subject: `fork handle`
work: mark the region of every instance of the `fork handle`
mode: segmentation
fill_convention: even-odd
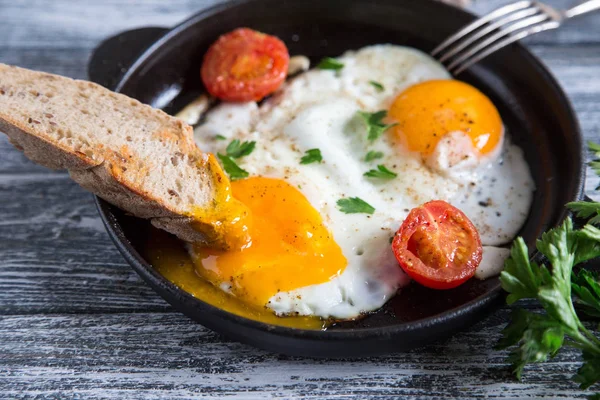
[[[572,8],[565,11],[564,14],[565,18],[571,18],[580,15],[584,14],[600,9],[600,0],[589,0]]]

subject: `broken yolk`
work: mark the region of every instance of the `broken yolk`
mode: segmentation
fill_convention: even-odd
[[[299,190],[283,180],[263,177],[253,177],[232,182],[231,186],[233,196],[248,208],[247,224],[250,241],[240,248],[222,251],[195,245],[192,253],[198,274],[218,286],[229,291],[238,297],[255,306],[264,307],[275,294],[325,282],[342,273],[346,266],[347,260],[328,229],[324,225],[321,217]]]
[[[432,153],[440,139],[445,135],[454,131],[462,131],[470,137],[474,148],[478,150],[480,154],[486,154],[494,150],[501,141],[503,133],[503,125],[499,114],[496,108],[489,98],[469,84],[455,80],[431,80],[411,86],[399,95],[394,101],[389,111],[389,116],[399,123],[394,129],[401,142],[407,149],[427,155]]]

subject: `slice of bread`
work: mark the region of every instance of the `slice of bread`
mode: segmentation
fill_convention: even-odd
[[[53,169],[67,169],[74,180],[86,189],[135,216],[149,219],[156,226],[174,234],[187,242],[202,242],[214,247],[227,247],[228,241],[235,240],[235,234],[228,232],[223,220],[232,217],[224,214],[219,194],[228,189],[229,182],[212,155],[202,153],[194,144],[192,128],[179,120],[127,96],[115,93],[93,83],[0,64],[0,131],[8,135],[12,143],[34,162]]]

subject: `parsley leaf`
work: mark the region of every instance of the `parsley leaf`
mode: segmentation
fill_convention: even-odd
[[[600,144],[595,143],[590,141],[588,141],[587,146],[588,144],[588,149],[593,152],[594,152],[596,157],[600,158]]]
[[[328,70],[333,70],[337,71],[341,70],[344,66],[345,65],[334,58],[328,57],[326,57],[321,60],[317,66],[319,69]]]
[[[322,157],[321,153],[319,149],[315,148],[316,149],[310,149],[306,151],[304,156],[300,159],[300,164],[308,164],[316,162],[320,162],[322,161]]]
[[[374,113],[371,113],[359,111],[358,114],[365,122],[367,126],[368,138],[369,141],[373,141],[380,137],[386,130],[398,124],[395,123],[393,124],[385,124],[381,121],[387,116],[387,110],[382,110]]]
[[[574,212],[576,216],[586,219],[592,217],[587,223],[594,224],[600,224],[600,203],[595,202],[581,201],[566,203],[566,205],[569,209]]]
[[[542,362],[555,355],[562,346],[569,346],[581,350],[583,363],[573,378],[583,390],[600,381],[600,339],[583,325],[576,312],[576,308],[591,317],[600,318],[600,277],[599,273],[581,269],[577,274],[572,269],[579,264],[600,256],[600,229],[592,224],[600,224],[600,202],[573,202],[566,205],[580,218],[591,218],[583,228],[575,230],[569,217],[561,225],[543,234],[536,246],[542,256],[538,257],[540,264],[530,261],[527,247],[522,238],[517,238],[513,244],[510,257],[506,260],[504,270],[500,276],[502,287],[508,292],[507,303],[511,304],[520,299],[527,298],[536,299],[544,309],[545,314],[533,313],[519,309],[513,314],[511,323],[504,329],[502,338],[498,344],[499,348],[516,346],[509,357],[518,379],[527,363]],[[600,175],[600,145],[589,142],[589,148],[597,158],[589,164]],[[600,400],[600,393],[587,398]]]
[[[370,84],[379,92],[383,92],[384,90],[384,86],[380,83],[376,81],[369,81]]]
[[[582,354],[583,356],[584,362],[581,367],[577,371],[577,373],[573,379],[575,382],[579,383],[581,389],[586,389],[592,385],[600,380],[600,356],[596,353],[589,351],[584,350]]]
[[[572,281],[572,290],[577,297],[575,303],[584,313],[592,317],[600,318],[600,290],[599,277],[597,272],[593,272],[583,269],[581,269],[578,274],[573,274]]]
[[[249,173],[237,165],[237,163],[230,156],[219,153],[217,155],[220,160],[222,164],[224,169],[229,176],[231,180],[235,180],[248,177]]]
[[[595,159],[594,159],[588,164],[594,171],[597,175],[600,175],[600,145],[590,141],[590,142],[586,143],[588,144],[588,149],[594,153],[594,155]],[[600,189],[600,185],[596,189],[596,190]]]
[[[376,209],[370,205],[363,200],[357,197],[352,197],[350,198],[344,198],[337,201],[337,204],[340,210],[341,211],[348,214],[356,213],[360,213],[373,214]]]
[[[364,173],[364,176],[388,180],[393,179],[397,177],[397,174],[393,172],[388,169],[383,165],[378,165],[376,170],[374,169],[368,171],[368,172]]]
[[[600,255],[600,229],[587,224],[582,230],[574,230],[571,219],[567,218],[561,225],[543,234],[536,246],[551,268],[542,263],[530,262],[528,248],[521,237],[514,241],[510,256],[500,277],[501,285],[509,294],[507,301],[509,305],[520,299],[529,298],[537,300],[545,310],[546,314],[536,314],[521,310],[516,310],[511,322],[503,332],[503,338],[498,344],[499,349],[517,345],[510,356],[515,374],[519,379],[526,364],[534,362],[542,362],[555,355],[564,344],[583,350],[584,362],[574,379],[583,389],[600,380],[600,340],[583,325],[576,313],[571,295],[573,291],[587,309],[596,312],[596,306],[600,306],[600,287],[596,281],[588,282],[589,276],[575,276],[575,284],[571,283],[574,265]]]
[[[546,361],[550,357],[554,357],[564,342],[564,333],[561,328],[554,323],[547,315],[536,314],[521,309],[517,309],[513,311],[511,324],[506,327],[503,331],[503,339],[498,343],[497,348],[501,349],[520,344],[519,348],[512,352],[509,358],[513,367],[513,371],[519,380],[524,368],[527,363],[540,362]]]
[[[365,161],[367,162],[374,161],[372,160],[383,158],[384,154],[382,153],[384,152],[370,151],[366,154],[365,159]]]
[[[235,139],[227,146],[226,151],[227,156],[234,158],[240,158],[251,154],[255,147],[256,143],[255,141],[251,141],[241,142],[237,139]]]
[[[226,137],[222,135],[218,134],[215,136],[215,140],[226,140]]]

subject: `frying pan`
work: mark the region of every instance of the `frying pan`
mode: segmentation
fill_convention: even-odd
[[[173,114],[203,91],[199,70],[203,55],[209,46],[218,36],[235,28],[245,26],[278,36],[288,45],[291,55],[308,55],[313,64],[324,56],[337,56],[347,50],[377,43],[390,43],[410,46],[428,52],[450,34],[475,18],[472,14],[432,0],[302,0],[243,0],[227,3],[202,11],[172,29],[146,28],[121,34],[102,43],[92,56],[89,67],[90,79]],[[126,215],[101,199],[97,199],[98,210],[112,239],[124,257],[151,287],[178,310],[209,328],[241,342],[284,354],[318,357],[348,357],[374,355],[413,348],[447,336],[481,319],[503,300],[503,293],[497,277],[482,281],[473,279],[453,290],[435,291],[412,283],[378,311],[358,321],[338,323],[324,331],[304,330],[271,325],[247,319],[227,312],[196,299],[162,277],[144,258],[140,240],[151,228],[147,222]],[[488,95],[498,108],[511,137],[524,151],[537,187],[529,216],[520,233],[532,249],[537,237],[544,231],[562,221],[568,215],[562,205],[582,197],[584,161],[581,133],[571,105],[556,81],[542,63],[521,45],[515,44],[496,53],[458,77],[474,85]],[[497,193],[500,202],[503,194]]]

